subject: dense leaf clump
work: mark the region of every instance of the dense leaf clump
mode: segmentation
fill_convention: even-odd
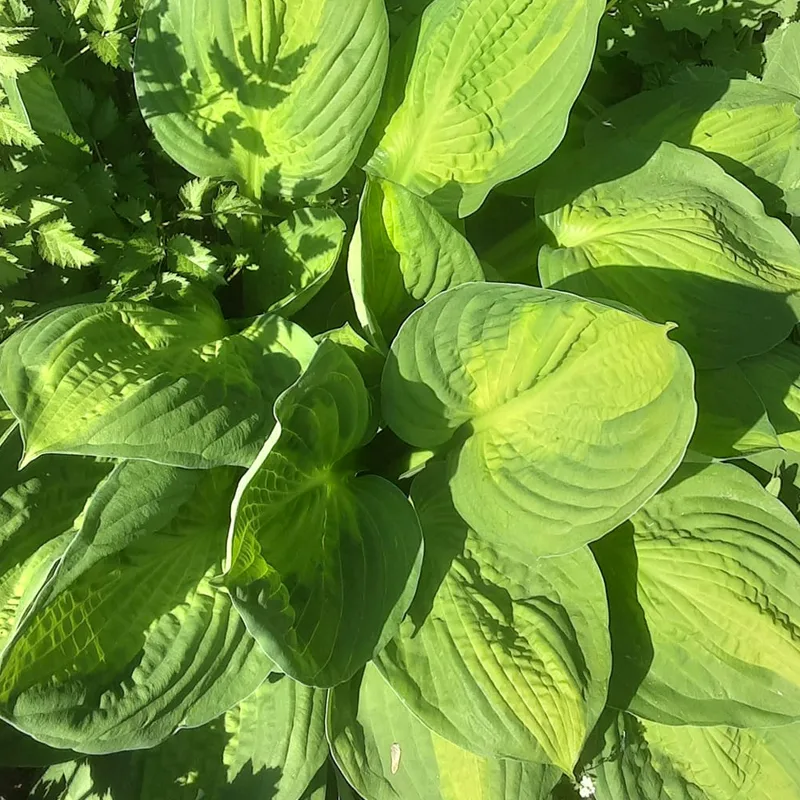
[[[790,0],[0,0],[0,796],[64,800],[800,800],[800,8]]]

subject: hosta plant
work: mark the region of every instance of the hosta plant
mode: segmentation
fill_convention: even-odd
[[[565,800],[800,800],[800,339],[800,226],[800,24],[795,3],[675,0],[150,0],[4,0],[0,5],[0,762],[0,780],[38,800]]]

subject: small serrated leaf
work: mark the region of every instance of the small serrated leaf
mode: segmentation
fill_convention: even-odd
[[[184,207],[187,212],[195,212],[199,213],[201,211],[203,199],[208,191],[216,182],[213,178],[203,177],[191,180],[182,186],[179,192],[179,198]]]
[[[54,265],[67,268],[79,268],[92,263],[97,259],[96,255],[74,231],[72,224],[66,218],[62,218],[45,223],[38,228],[37,233],[38,250],[43,259]]]
[[[90,0],[88,7],[88,17],[92,25],[98,30],[102,32],[109,32],[118,27],[120,17],[122,8],[122,0]]]
[[[4,228],[15,225],[23,224],[24,220],[11,210],[1,207],[0,208],[0,228]]]
[[[18,258],[12,253],[4,248],[0,248],[0,288],[4,288],[15,284],[25,276],[26,270],[20,266]]]
[[[93,32],[88,33],[87,38],[91,49],[99,59],[110,66],[130,70],[133,51],[130,40],[127,35],[119,32],[105,33]]]
[[[10,146],[20,146],[27,149],[32,149],[43,144],[37,134],[8,106],[2,106],[0,110],[0,143]]]
[[[169,269],[177,273],[210,281],[217,284],[223,284],[224,280],[220,274],[220,265],[209,249],[199,242],[185,235],[176,235],[171,238],[167,245],[167,252]]]

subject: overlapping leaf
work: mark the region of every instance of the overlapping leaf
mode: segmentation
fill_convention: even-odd
[[[22,453],[21,440],[13,433],[0,446],[0,652],[4,647],[22,609],[29,603],[46,577],[50,566],[63,552],[75,534],[74,522],[81,512],[86,501],[103,478],[110,472],[112,465],[99,463],[91,459],[79,459],[57,456],[44,458],[18,472],[17,466]]]
[[[488,759],[462,749],[432,732],[416,719],[393,692],[374,666],[369,663],[362,676],[330,692],[327,723],[328,735],[334,759],[348,780],[360,794],[373,800],[398,800],[415,797],[438,800],[546,800],[559,777],[559,771],[553,767],[510,760]]]
[[[154,0],[141,20],[135,55],[136,88],[143,115],[166,152],[194,175],[236,179],[249,196],[260,197],[263,193],[304,196],[330,188],[342,178],[352,164],[379,101],[388,53],[388,25],[383,0],[305,0],[289,3],[273,0],[234,0],[221,4],[215,0]]]
[[[760,197],[770,211],[784,210],[783,192],[793,190],[800,182],[800,117],[797,110],[798,97],[786,91],[752,81],[730,80],[724,75],[702,73],[696,78],[683,80],[659,89],[638,94],[607,111],[587,128],[589,147],[611,136],[623,136],[649,144],[654,148],[663,141],[698,150],[708,155]]]
[[[424,12],[418,25],[408,30],[393,56],[383,104],[378,115],[379,141],[366,169],[429,198],[448,215],[466,216],[477,210],[493,187],[540,164],[555,150],[565,133],[568,114],[589,71],[604,3],[600,0],[435,0]]]
[[[467,284],[439,295],[407,320],[393,344],[382,382],[384,418],[395,433],[414,447],[447,449],[453,505],[469,526],[488,541],[515,545],[526,552],[547,555],[569,552],[605,534],[639,508],[668,479],[682,458],[695,423],[692,365],[683,349],[668,338],[668,329],[625,312],[559,292],[505,284]]]
[[[199,796],[221,800],[247,800],[255,796],[277,800],[298,800],[312,796],[306,792],[320,782],[315,777],[329,755],[324,729],[325,693],[299,685],[290,679],[275,675],[218,719],[202,727],[181,731],[160,746],[146,751],[74,761],[51,768],[42,777],[32,797],[42,800],[58,797],[86,800],[193,800]]]
[[[240,332],[235,334],[217,312],[190,308],[172,312],[133,303],[107,303],[60,308],[17,332],[0,349],[0,392],[20,422],[25,445],[26,463],[47,452],[144,459],[190,468],[250,464],[274,424],[269,408],[278,394],[293,382],[314,352],[314,343],[301,329],[277,317],[261,316]]]
[[[357,368],[343,350],[331,342],[323,342],[304,375],[278,399],[274,411],[279,424],[237,490],[228,546],[226,581],[238,610],[266,653],[288,674],[306,684],[329,687],[349,678],[395,634],[415,592],[422,558],[422,537],[416,514],[406,497],[394,485],[373,475],[357,476],[350,455],[375,434],[369,396]]]
[[[604,748],[588,771],[594,778],[596,800],[613,800],[630,797],[639,800],[773,800],[778,797],[784,800],[797,800],[800,796],[800,773],[796,757],[797,747],[800,742],[800,725],[760,730],[748,730],[726,727],[667,726],[636,718],[626,713],[613,719],[605,735]]]
[[[83,516],[80,531],[67,550],[53,579],[43,588],[9,642],[0,662],[0,715],[43,742],[91,754],[153,746],[167,737],[182,723],[191,726],[206,723],[251,693],[272,669],[272,662],[261,652],[233,608],[228,595],[211,585],[221,568],[226,522],[236,474],[234,470],[190,471],[143,462],[127,462],[119,465],[93,496]]]
[[[249,313],[257,314],[264,312],[279,313],[287,317],[295,313],[308,303],[323,287],[330,278],[343,246],[345,231],[345,224],[336,213],[328,209],[308,208],[293,213],[291,217],[268,232],[263,240],[258,269],[244,271],[244,304]]]
[[[765,215],[761,201],[706,156],[665,143],[653,151],[624,140],[586,148],[566,169],[553,170],[537,195],[537,208],[553,242],[540,250],[539,269],[543,285],[620,301],[656,321],[678,323],[675,338],[686,346],[698,367],[725,367],[742,358],[764,352],[784,339],[797,321],[800,284],[800,244],[782,223]]]
[[[401,324],[412,311],[442,291],[457,284],[484,279],[483,271],[476,255],[464,237],[427,202],[400,186],[384,180],[368,179],[361,203],[358,223],[349,252],[348,267],[351,288],[360,322],[381,349],[388,346]]]
[[[415,479],[411,495],[423,526],[426,550],[418,592],[399,633],[376,658],[376,664],[409,709],[434,731],[466,749],[487,756],[553,763],[569,774],[605,704],[607,681],[611,666],[605,593],[600,572],[587,548],[556,559],[535,559],[527,553],[499,543],[487,545],[466,526],[451,504],[444,465],[436,462]]]
[[[800,525],[782,503],[743,471],[727,464],[682,467],[670,483],[621,529],[595,546],[610,592],[613,654],[620,671],[609,700],[614,707],[625,707],[628,692],[636,693],[628,708],[634,713],[664,724],[717,725],[748,727],[779,725],[800,721],[800,641],[797,634],[800,611],[800,589],[796,577],[800,561]]]

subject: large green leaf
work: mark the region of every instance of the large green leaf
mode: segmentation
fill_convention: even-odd
[[[328,735],[335,761],[347,779],[368,800],[409,800],[414,797],[431,800],[547,800],[561,773],[554,767],[517,761],[485,758],[460,748],[430,730],[417,720],[394,693],[373,665],[368,664],[362,676],[330,692],[327,721]]]
[[[465,238],[426,201],[400,186],[387,181],[368,178],[360,207],[358,224],[350,247],[348,267],[351,288],[360,322],[376,344],[384,349],[393,338],[404,319],[415,309],[442,291],[460,283],[483,280],[483,271],[476,255]]]
[[[800,769],[797,758],[800,741],[800,724],[766,730],[748,730],[726,727],[667,726],[639,719],[627,714],[620,714],[606,731],[603,750],[587,770],[593,777],[596,800],[620,800],[625,797],[640,800],[778,800],[798,800],[800,796]]]
[[[800,345],[787,341],[767,353],[741,362],[741,370],[763,403],[768,417],[776,432],[779,445],[788,450],[800,450]]]
[[[42,777],[34,797],[43,799],[78,800],[197,800],[202,797],[217,800],[300,800],[327,759],[329,750],[324,730],[325,692],[300,685],[288,678],[275,675],[221,717],[201,727],[180,731],[155,748],[126,755],[96,757],[51,768]]]
[[[260,197],[262,193],[305,196],[328,189],[341,180],[353,162],[378,103],[385,75],[388,50],[388,24],[383,0],[300,0],[287,3],[283,0],[153,0],[142,18],[135,53],[136,90],[143,115],[166,152],[194,175],[235,179],[251,196]]]
[[[566,130],[568,114],[588,74],[595,47],[598,24],[605,7],[603,0],[435,0],[423,13],[420,24],[407,31],[393,58],[383,104],[377,119],[382,133],[366,169],[431,199],[445,213],[466,216],[476,211],[492,188],[537,166],[555,150]]]
[[[414,483],[411,496],[422,523],[426,546],[418,592],[399,633],[376,658],[376,664],[409,709],[434,731],[468,750],[487,756],[553,763],[570,774],[588,735],[604,708],[611,661],[605,591],[602,576],[587,548],[559,558],[539,559],[507,545],[485,543],[468,528],[452,506],[444,463],[429,465]]]
[[[243,296],[244,306],[248,313],[257,314],[264,312],[278,313],[287,317],[302,309],[323,287],[332,275],[344,243],[345,224],[333,210],[319,208],[308,208],[295,212],[286,220],[269,231],[264,238],[259,256],[259,263],[256,269],[247,269],[243,274]]]
[[[325,340],[302,377],[280,397],[275,406],[276,428],[237,490],[233,508],[225,577],[236,607],[261,646],[283,671],[306,684],[329,687],[349,678],[395,634],[416,589],[422,557],[422,537],[418,519],[409,501],[394,485],[373,475],[357,476],[350,455],[375,433],[369,396],[359,372],[342,348]]]
[[[624,302],[654,321],[678,323],[675,338],[686,346],[699,367],[724,367],[742,358],[764,352],[784,339],[797,321],[800,280],[800,244],[782,223],[767,216],[759,200],[707,156],[665,143],[653,151],[624,139],[588,147],[562,168],[550,171],[537,196],[537,209],[553,242],[540,250],[539,267],[543,285]]]
[[[17,465],[22,453],[22,446],[18,435],[11,435],[0,447],[0,652],[14,627],[21,609],[25,607],[41,585],[51,565],[63,552],[76,532],[73,526],[87,499],[112,466],[87,459],[56,456],[44,458],[18,472]]]
[[[783,208],[782,191],[793,189],[800,179],[800,117],[797,110],[798,98],[784,91],[752,81],[731,80],[725,75],[711,72],[655,90],[638,94],[603,113],[587,128],[586,137],[590,147],[611,136],[625,136],[644,142],[655,148],[660,142],[667,141],[704,152],[759,196],[769,209],[777,211]]]
[[[763,75],[764,83],[800,97],[800,22],[793,22],[788,25],[780,27],[768,36],[764,44],[766,59]]]
[[[800,525],[781,502],[763,489],[750,475],[732,465],[682,466],[670,483],[623,527],[595,546],[609,589],[615,667],[609,703],[663,724],[716,725],[747,727],[778,725],[800,721],[800,583],[796,580],[800,563]],[[628,706],[628,694],[637,692]]]
[[[198,725],[214,718],[253,691],[273,667],[245,629],[227,594],[213,587],[212,579],[220,573],[228,512],[237,473],[233,470],[190,471],[143,462],[126,462],[116,468],[95,493],[83,515],[80,531],[65,553],[58,570],[33,603],[8,644],[0,665],[0,714],[21,729],[54,746],[95,754],[151,746],[166,738],[179,724]]]
[[[142,459],[191,468],[230,465],[249,466],[273,426],[270,407],[279,393],[295,380],[314,352],[314,343],[300,328],[277,317],[263,316],[239,333],[233,333],[219,314],[194,310],[171,312],[132,303],[109,303],[63,307],[18,331],[0,347],[0,392],[21,423],[27,463],[43,453],[65,453]]]
[[[611,307],[559,292],[506,284],[468,284],[439,295],[407,320],[394,343],[383,375],[383,408],[385,420],[396,434],[414,447],[447,449],[453,502],[461,517],[486,541],[514,545],[531,554],[550,555],[569,552],[606,533],[628,517],[661,487],[682,459],[695,422],[692,366],[684,350],[667,337],[668,329]]]

